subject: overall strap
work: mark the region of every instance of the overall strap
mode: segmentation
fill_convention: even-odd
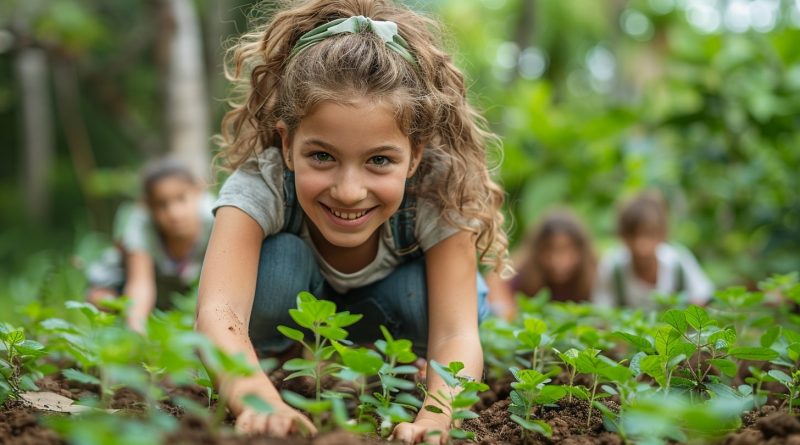
[[[624,307],[626,299],[625,290],[625,284],[623,274],[622,265],[616,262],[613,268],[614,288],[614,292],[615,300],[617,307]]]
[[[675,278],[676,287],[675,285],[675,292],[678,293],[684,292],[686,289],[686,280],[685,271],[682,264],[679,260],[676,265]]]
[[[415,232],[416,222],[416,196],[412,193],[408,193],[408,186],[405,193],[399,209],[389,220],[396,249],[396,253],[401,256],[404,260],[412,260],[421,257],[423,253],[416,238]]]
[[[283,232],[299,235],[301,230],[304,217],[304,213],[300,205],[296,195],[294,173],[288,169],[284,169],[284,182],[283,186],[284,192],[284,217]]]

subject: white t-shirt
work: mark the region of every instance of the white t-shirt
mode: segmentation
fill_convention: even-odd
[[[600,306],[613,307],[618,305],[619,295],[615,275],[615,268],[621,271],[625,306],[637,308],[654,308],[656,302],[650,295],[655,292],[670,294],[678,291],[679,267],[683,270],[684,289],[688,303],[702,305],[710,300],[714,290],[714,286],[702,270],[696,259],[689,250],[682,246],[663,243],[656,248],[658,267],[657,280],[655,286],[638,278],[633,271],[629,250],[624,246],[619,246],[613,249],[604,256],[599,267],[597,280],[592,298],[594,304]]]
[[[213,207],[214,213],[219,207],[230,206],[238,208],[254,219],[263,230],[264,238],[283,231],[285,203],[283,186],[284,178],[284,168],[280,151],[275,148],[270,148],[249,159],[234,172],[225,182]],[[336,291],[341,293],[373,283],[389,275],[401,261],[401,256],[396,253],[395,244],[389,220],[381,226],[378,251],[375,259],[361,270],[350,274],[343,273],[328,265],[313,245],[305,221],[299,235],[311,248],[315,255],[323,276]],[[415,236],[422,250],[426,251],[443,240],[457,233],[459,229],[447,223],[442,216],[441,207],[429,199],[418,198],[416,203]],[[437,174],[432,172],[425,176],[433,177]],[[426,181],[422,180],[421,187],[426,187]]]

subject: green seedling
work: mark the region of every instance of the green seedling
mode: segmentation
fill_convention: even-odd
[[[788,395],[785,396],[788,401],[788,409],[790,413],[793,413],[794,401],[800,393],[800,370],[795,370],[790,375],[779,369],[773,369],[768,371],[768,375],[773,378],[788,389]]]
[[[313,338],[313,342],[306,342],[302,331],[282,325],[277,328],[283,335],[302,344],[312,358],[308,359],[297,358],[287,361],[283,368],[293,373],[285,378],[290,379],[305,376],[313,378],[315,383],[315,398],[318,403],[321,399],[321,382],[323,377],[331,374],[340,368],[337,364],[326,363],[336,351],[330,341],[336,341],[340,342],[346,340],[348,333],[344,328],[353,324],[363,317],[359,314],[351,314],[347,311],[337,313],[335,303],[327,300],[319,300],[307,292],[301,292],[297,298],[297,309],[290,309],[290,315],[296,324],[311,331]]]
[[[532,419],[537,407],[552,404],[566,396],[567,391],[564,387],[555,385],[547,385],[551,380],[548,376],[532,369],[520,370],[516,368],[510,368],[516,381],[511,384],[513,389],[510,394],[511,403],[508,408],[511,413],[511,419],[522,427],[525,433],[530,432],[539,433],[549,438],[552,434],[552,428],[544,421]]]
[[[769,395],[769,391],[763,390],[762,387],[765,382],[774,382],[777,380],[770,376],[768,372],[753,366],[749,366],[748,369],[751,375],[745,378],[745,382],[750,385],[753,398],[754,408],[757,409],[766,403]]]
[[[425,396],[435,401],[439,405],[429,404],[424,406],[425,410],[439,414],[445,413],[451,419],[449,437],[453,439],[459,439],[474,440],[474,433],[459,428],[460,421],[477,418],[478,414],[469,409],[480,400],[478,394],[489,389],[488,385],[475,380],[471,377],[459,375],[460,371],[465,368],[462,362],[452,362],[446,367],[431,359],[429,365],[441,377],[447,387],[447,391],[439,390],[436,395],[424,389]]]
[[[598,394],[598,388],[602,382],[609,381],[606,375],[609,368],[617,366],[617,364],[599,353],[601,351],[594,349],[581,350],[575,360],[576,368],[579,373],[586,374],[590,376],[592,380],[592,388],[587,391],[576,391],[575,388],[567,388],[580,398],[583,398],[589,402],[589,407],[587,417],[587,428],[591,425],[592,416],[595,405],[595,401],[600,398],[607,397],[609,394],[602,392]]]
[[[736,331],[730,327],[720,329],[716,320],[710,318],[705,309],[695,306],[691,306],[685,310],[670,310],[664,313],[660,319],[669,326],[661,328],[656,332],[655,341],[656,355],[650,355],[641,359],[641,370],[654,378],[668,392],[671,385],[675,384],[696,394],[701,394],[708,390],[709,384],[718,383],[719,377],[710,373],[715,368],[722,376],[733,377],[738,373],[738,361],[732,359],[767,361],[778,357],[778,353],[770,348],[762,346],[754,347],[750,346],[740,347],[735,346],[737,339]],[[771,344],[780,332],[768,329],[761,343]]]
[[[547,334],[547,325],[541,320],[534,318],[525,318],[523,321],[523,328],[515,332],[515,336],[519,344],[516,352],[520,355],[525,356],[530,355],[530,369],[534,369],[541,370],[542,366],[541,361],[541,356],[546,347],[552,342],[552,338]],[[521,361],[524,365],[529,364]]]
[[[346,429],[357,432],[373,432],[376,428],[372,414],[375,407],[367,396],[367,380],[372,377],[377,377],[385,363],[379,353],[373,350],[365,348],[348,348],[332,340],[332,344],[341,357],[343,368],[335,375],[341,379],[355,382],[357,386],[356,398],[359,402],[357,408],[355,423],[350,423],[346,416],[342,416],[343,412],[340,405],[335,413],[337,422]],[[336,400],[341,400],[341,397],[331,397]]]
[[[415,387],[413,382],[399,377],[403,375],[413,375],[419,372],[418,368],[410,364],[415,362],[417,357],[412,348],[412,341],[405,339],[395,339],[384,326],[380,326],[381,331],[384,338],[375,342],[375,346],[385,357],[384,362],[378,374],[380,379],[381,391],[372,393],[372,397],[366,396],[361,403],[369,403],[374,406],[376,414],[381,418],[380,429],[382,437],[387,437],[391,432],[394,425],[401,422],[407,422],[413,420],[413,415],[408,411],[417,411],[421,406],[421,402],[408,392],[401,391],[412,391]]]
[[[19,399],[21,393],[27,391],[34,391],[38,389],[34,382],[44,375],[37,367],[36,360],[44,356],[46,352],[43,345],[35,341],[26,339],[24,331],[20,328],[16,328],[8,324],[2,323],[0,327],[0,367],[0,375],[3,379],[0,383],[0,403],[8,397]]]
[[[563,353],[554,348],[553,350],[565,366],[568,374],[568,387],[574,387],[574,381],[577,371],[576,363],[579,353],[578,349],[571,348],[564,352]],[[568,398],[569,402],[572,402],[573,391],[569,391]]]
[[[144,419],[120,414],[113,414],[102,411],[94,410],[74,416],[46,416],[44,421],[46,425],[50,427],[71,443],[86,445],[116,445],[122,443],[126,445],[149,445],[164,442],[165,436],[178,430],[178,423],[175,418],[163,412],[155,412]]]

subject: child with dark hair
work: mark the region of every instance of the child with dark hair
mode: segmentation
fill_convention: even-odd
[[[545,214],[537,225],[526,237],[519,249],[511,258],[517,270],[515,275],[508,279],[502,279],[496,274],[486,277],[490,288],[489,297],[490,304],[494,313],[506,319],[513,319],[516,314],[515,294],[521,293],[531,298],[544,289],[549,290],[552,301],[588,301],[591,296],[596,268],[596,259],[588,232],[577,216],[567,209],[556,209]]]
[[[604,256],[599,268],[597,285],[593,297],[594,304],[605,306],[626,306],[640,308],[652,308],[656,303],[650,294],[657,292],[665,294],[678,293],[688,303],[702,305],[709,301],[713,292],[713,286],[690,251],[684,247],[673,243],[667,243],[668,225],[667,206],[661,194],[654,191],[648,191],[625,201],[620,208],[618,219],[618,234],[624,245],[614,249]]]
[[[147,317],[154,307],[165,308],[170,306],[169,297],[175,292],[182,293],[188,291],[198,278],[213,222],[211,207],[213,200],[186,166],[176,160],[167,158],[152,163],[146,167],[142,176],[142,202],[123,204],[117,212],[114,224],[114,238],[115,248],[107,250],[100,261],[89,265],[87,272],[90,285],[87,299],[96,305],[102,300],[127,295],[131,301],[127,322],[132,329],[142,332]]]

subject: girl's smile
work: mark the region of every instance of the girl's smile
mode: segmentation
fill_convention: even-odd
[[[303,118],[292,133],[283,121],[276,124],[283,143],[283,155],[288,168],[295,172],[295,183],[298,200],[306,215],[309,229],[317,249],[323,257],[333,265],[339,255],[348,255],[348,264],[357,263],[365,265],[374,259],[378,238],[372,235],[398,210],[404,196],[406,180],[414,173],[422,150],[412,149],[408,136],[399,128],[394,110],[388,101],[364,97],[343,103],[330,101],[322,102]]]

